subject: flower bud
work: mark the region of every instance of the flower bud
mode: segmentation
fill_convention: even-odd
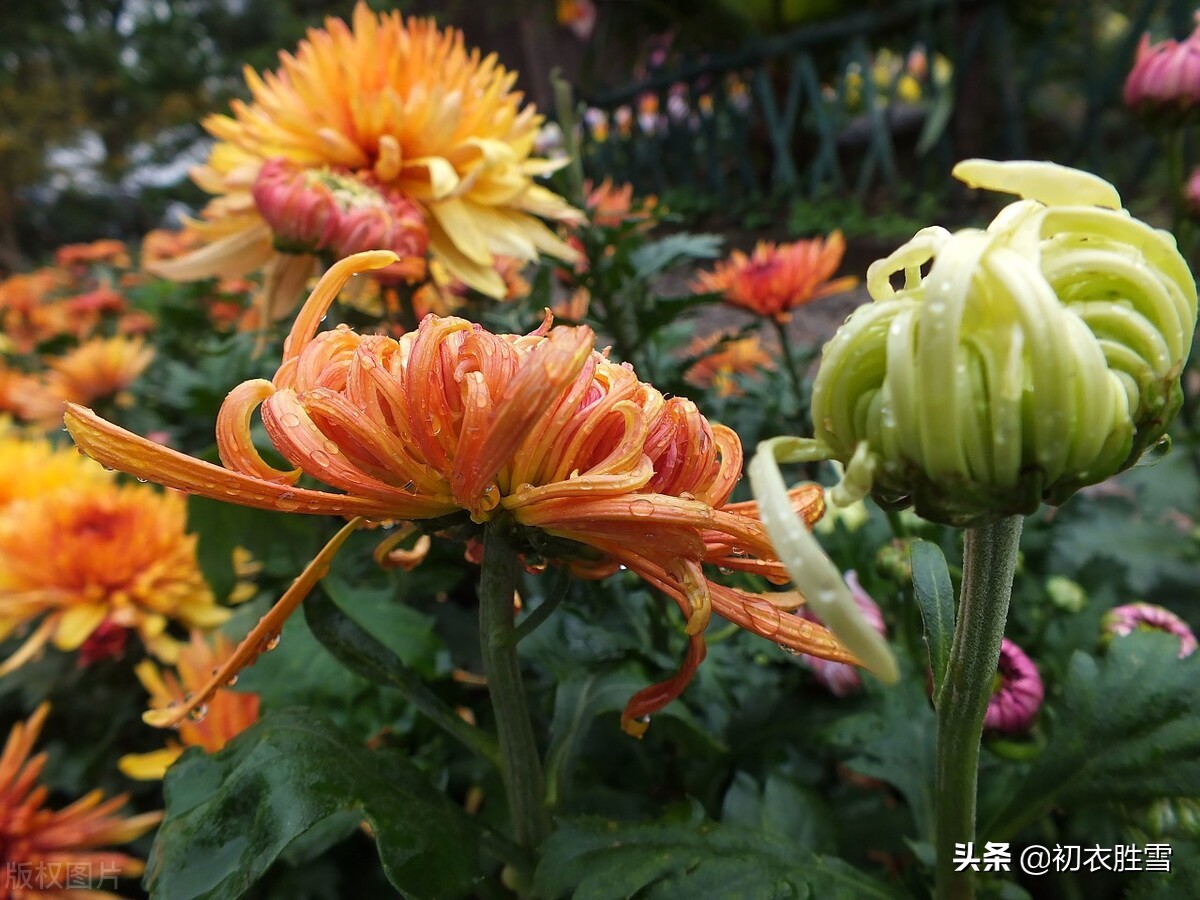
[[[1189,625],[1176,614],[1160,606],[1143,602],[1135,602],[1114,608],[1105,615],[1103,622],[1103,629],[1108,640],[1120,636],[1125,636],[1139,630],[1158,631],[1173,635],[1179,639],[1180,643],[1178,658],[1185,658],[1195,652],[1198,645],[1197,640]]]
[[[996,684],[986,710],[984,728],[992,733],[1019,734],[1029,730],[1042,704],[1044,697],[1044,687],[1036,666],[1026,653],[1009,639],[1003,638],[1001,647]]]
[[[1032,513],[1042,501],[1059,505],[1078,489],[1101,481],[1130,466],[1162,436],[1181,403],[1180,375],[1196,327],[1197,288],[1172,236],[1130,217],[1112,185],[1090,174],[1049,163],[971,160],[958,164],[953,174],[970,185],[1019,195],[1022,199],[1004,208],[986,230],[928,228],[868,270],[867,287],[875,302],[857,310],[826,346],[811,398],[815,440],[790,446],[787,460],[837,459],[846,465],[846,475],[834,495],[840,505],[868,492],[888,508],[912,506],[924,519],[970,528],[1011,515]]]
[[[1149,35],[1143,34],[1138,46],[1134,62],[1124,86],[1124,100],[1128,107],[1149,118],[1169,124],[1175,124],[1193,117],[1200,103],[1200,27],[1184,41],[1168,40],[1151,45]]]

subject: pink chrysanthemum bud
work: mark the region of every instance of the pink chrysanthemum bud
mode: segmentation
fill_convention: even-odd
[[[800,658],[813,674],[816,680],[838,698],[848,696],[861,689],[862,679],[858,668],[849,664],[831,661],[807,654],[801,654]],[[869,624],[882,636],[886,636],[886,626],[879,607],[860,584],[856,571],[850,570],[844,573],[844,579],[856,603]],[[820,621],[806,606],[798,614],[811,621]]]
[[[306,169],[278,157],[263,164],[252,189],[257,210],[270,227],[275,248],[281,252],[299,254],[326,252],[338,259],[366,250],[391,250],[401,258],[395,263],[373,273],[377,279],[414,281],[424,277],[429,235],[424,216],[418,205],[400,191],[382,187],[373,176],[330,168]]]
[[[1124,99],[1127,106],[1144,115],[1175,121],[1189,116],[1200,103],[1200,27],[1185,41],[1168,40],[1152,45],[1148,35],[1143,35],[1138,47],[1133,66],[1127,78],[1124,89]]]
[[[1126,636],[1136,630],[1161,631],[1178,637],[1180,641],[1180,649],[1177,656],[1181,659],[1191,655],[1197,648],[1197,640],[1188,624],[1174,613],[1160,606],[1143,602],[1136,602],[1114,608],[1105,616],[1103,626],[1107,636]]]
[[[1027,654],[1006,637],[1001,644],[996,685],[988,704],[984,722],[985,730],[1009,734],[1019,734],[1029,729],[1044,699],[1044,687],[1036,666]]]

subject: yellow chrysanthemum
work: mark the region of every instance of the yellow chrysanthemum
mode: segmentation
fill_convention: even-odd
[[[170,765],[181,755],[186,747],[197,746],[212,754],[223,748],[227,742],[258,720],[259,696],[255,693],[218,690],[209,699],[202,715],[195,715],[181,722],[176,733],[178,741],[170,740],[163,749],[143,754],[127,754],[118,761],[119,769],[129,777],[140,780],[161,779]],[[233,654],[234,646],[227,637],[219,633],[207,640],[200,632],[194,631],[188,644],[181,649],[174,673],[163,673],[151,660],[143,660],[135,669],[136,675],[150,695],[152,708],[163,709],[185,701],[194,692],[204,688],[212,673]]]
[[[9,504],[0,514],[0,640],[41,619],[22,647],[0,666],[0,676],[29,661],[48,641],[63,651],[75,651],[103,624],[136,631],[150,653],[170,662],[177,657],[179,644],[164,632],[170,619],[190,628],[210,628],[225,621],[229,611],[217,606],[196,562],[196,536],[185,533],[186,507],[182,495],[158,492],[149,487],[101,482],[81,483]]]
[[[69,486],[104,483],[112,480],[112,475],[97,463],[75,451],[71,445],[56,450],[46,439],[29,437],[7,422],[0,420],[0,512],[13,502],[33,498]]]
[[[82,898],[119,900],[119,896],[103,888],[116,885],[118,877],[137,877],[145,870],[142,861],[121,852],[102,849],[133,841],[162,821],[162,812],[146,813],[127,818],[120,817],[119,810],[127,803],[126,794],[105,800],[101,791],[95,790],[60,810],[46,808],[47,789],[38,783],[48,755],[44,752],[30,756],[51,707],[44,702],[27,721],[15,724],[0,755],[0,897],[22,900],[39,897],[45,900],[72,900]]]
[[[205,236],[206,245],[185,257],[156,265],[158,273],[180,280],[244,273],[266,267],[269,310],[276,315],[286,312],[315,267],[313,255],[281,256],[253,192],[265,164],[278,160],[332,185],[357,184],[360,190],[410,200],[426,220],[429,252],[456,278],[486,294],[502,298],[506,285],[493,266],[497,254],[535,261],[540,252],[572,260],[575,253],[536,218],[575,219],[579,212],[531,179],[563,165],[531,156],[541,118],[512,88],[517,76],[499,65],[495,56],[466,49],[461,31],[439,29],[432,20],[404,19],[397,13],[376,14],[361,2],[354,11],[353,27],[330,17],[323,29],[311,29],[295,54],[280,53],[281,69],[262,75],[245,70],[252,103],[233,102],[233,116],[213,115],[203,125],[219,140],[206,163],[192,172],[196,184],[216,195],[191,228]],[[334,249],[324,238],[343,227],[338,217],[356,214],[352,204],[335,189],[328,198],[292,199],[310,220],[314,249]]]

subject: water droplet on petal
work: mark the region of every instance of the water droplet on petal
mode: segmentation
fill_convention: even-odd
[[[194,722],[198,723],[203,721],[207,714],[208,710],[207,705],[202,703],[189,712],[189,718]]]
[[[783,651],[792,656],[798,656],[803,655],[802,651],[793,648],[781,643],[777,645]]]
[[[331,465],[331,460],[328,454],[320,450],[314,450],[310,455],[313,462],[322,467],[327,467]]]
[[[295,495],[289,491],[280,495],[275,501],[275,506],[282,511],[294,511],[300,507],[300,503],[295,499]]]
[[[651,500],[642,498],[635,500],[630,503],[630,511],[634,516],[645,517],[652,516],[655,512],[655,504]]]
[[[262,643],[260,647],[260,652],[263,653],[269,652],[275,650],[278,646],[281,639],[279,633],[275,633],[268,636]]]
[[[285,413],[280,418],[282,424],[288,427],[298,427],[301,423],[300,417],[294,413]]]

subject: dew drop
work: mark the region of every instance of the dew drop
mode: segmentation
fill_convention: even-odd
[[[202,722],[207,715],[208,709],[207,705],[202,703],[189,712],[188,716],[192,721],[197,723]]]
[[[644,498],[635,500],[630,503],[630,511],[634,516],[645,517],[652,516],[655,512],[655,506],[653,501]]]
[[[226,687],[234,687],[238,683],[239,679],[239,675],[235,673],[225,682]]]
[[[692,493],[687,491],[684,491],[679,494],[680,499],[688,501],[692,501],[696,500],[696,496]]]
[[[777,645],[783,651],[792,656],[798,656],[802,655],[802,651],[798,650],[794,648],[781,643]]]
[[[280,642],[280,636],[277,632],[268,636],[262,643],[260,647],[260,652],[264,653],[272,651],[276,649]]]
[[[136,476],[136,480],[140,483],[144,484],[149,482],[148,478],[140,476]]]
[[[300,417],[294,413],[285,413],[280,417],[282,424],[288,427],[298,427],[301,423]]]
[[[337,443],[331,440],[326,440],[323,445],[326,451],[331,454],[336,454],[340,453],[340,449]]]
[[[329,467],[331,464],[331,460],[328,454],[320,450],[314,450],[311,454],[312,461],[318,465],[324,467]]]
[[[300,503],[295,499],[295,495],[289,491],[280,495],[275,501],[275,506],[279,509],[285,511],[294,511],[300,507]]]

